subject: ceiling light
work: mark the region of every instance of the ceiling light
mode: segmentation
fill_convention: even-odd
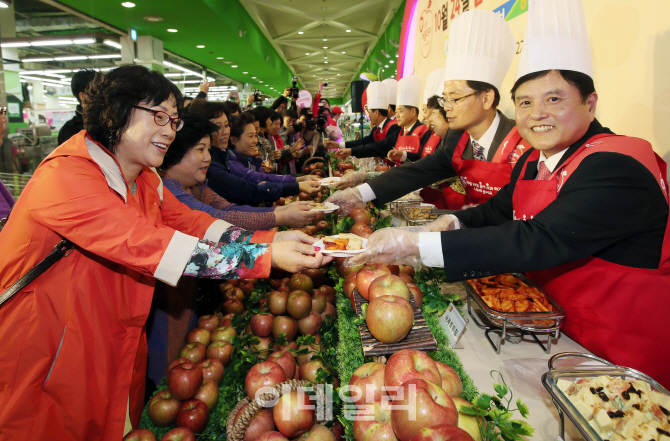
[[[64,45],[73,44],[72,40],[50,40],[46,41],[36,41],[31,43],[31,46],[47,46]]]
[[[173,77],[179,77],[184,76],[187,74],[177,73],[167,73],[163,75],[168,78]]]
[[[260,81],[258,82],[262,84],[264,82],[262,80],[258,80]]]
[[[19,60],[22,62],[37,62],[54,61],[54,59],[52,58],[27,58]]]
[[[302,34],[301,35],[305,33],[303,31],[299,31],[298,34]]]
[[[343,54],[346,54],[346,52],[344,51],[340,52]]]
[[[395,57],[398,58],[398,54],[396,54]]]
[[[30,43],[28,42],[12,42],[8,43],[4,43],[0,44],[0,47],[23,47],[30,46]]]
[[[389,63],[394,63],[394,60],[389,60]]]
[[[256,79],[258,77],[252,77],[252,79]]]
[[[237,68],[239,66],[235,65],[230,66],[233,68]]]
[[[0,1],[0,8],[9,8],[9,4],[5,1]]]
[[[327,41],[328,40],[324,38],[323,41]]]
[[[90,38],[88,39],[76,39],[72,41],[75,44],[92,44],[96,42],[96,40],[94,39],[90,39]]]
[[[310,55],[310,53],[305,53],[305,55]]]
[[[222,60],[225,58],[223,57],[217,57],[217,59]]]
[[[324,64],[328,64],[328,61],[324,61]]]
[[[346,32],[351,32],[351,30],[349,29],[347,29]]]
[[[341,74],[338,73],[337,75],[339,76]]]
[[[195,47],[200,48],[205,48],[205,46],[203,45],[198,45]]]
[[[171,67],[182,71],[192,75],[198,76],[202,78],[203,78],[203,75],[182,67],[173,63],[167,61],[163,61],[163,64],[169,67]]]
[[[329,57],[324,57],[324,59],[327,59]]]
[[[243,72],[243,74],[248,74],[248,72]]]
[[[144,20],[151,22],[160,22],[163,20],[162,17],[156,16],[146,16],[145,15]]]
[[[123,57],[119,54],[105,54],[101,55],[94,55],[87,57],[90,59],[104,59],[119,58]]]
[[[166,30],[168,31],[166,32],[175,33],[179,31],[176,29],[170,28]]]
[[[386,65],[383,67],[387,68],[390,66]]]
[[[136,6],[134,3],[130,2],[125,2],[121,3],[121,5],[127,8],[132,8]]]
[[[85,56],[68,56],[66,57],[55,57],[54,60],[57,61],[68,61],[81,60],[85,60],[88,58]]]
[[[103,43],[112,47],[114,47],[120,49],[122,48],[122,45],[120,43],[110,40],[104,40]]]
[[[328,49],[328,47],[326,46],[324,46],[323,49]]]

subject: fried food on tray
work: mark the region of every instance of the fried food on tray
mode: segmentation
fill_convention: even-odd
[[[538,289],[527,284],[521,279],[511,274],[503,274],[501,275],[493,276],[469,280],[468,282],[481,297],[490,308],[500,312],[510,313],[519,312],[547,312],[555,310],[544,294]],[[535,320],[534,324],[550,326],[553,320]]]
[[[310,207],[315,210],[325,210],[329,208],[324,204],[323,203],[311,202]]]
[[[362,239],[358,236],[353,234],[347,233],[343,233],[338,236],[324,237],[323,240],[326,250],[335,250],[342,251],[347,250],[349,251],[354,250],[358,250],[362,249]]]

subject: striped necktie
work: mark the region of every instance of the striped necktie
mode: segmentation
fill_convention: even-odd
[[[486,161],[486,157],[484,155],[484,147],[480,145],[473,139],[472,138],[473,155],[475,160]]]

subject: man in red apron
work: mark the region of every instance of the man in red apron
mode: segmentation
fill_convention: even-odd
[[[357,140],[342,142],[327,141],[327,149],[340,149],[336,154],[337,157],[345,157],[351,155],[352,148],[369,144],[380,141],[392,134],[400,129],[395,120],[388,119],[388,113],[389,99],[387,86],[380,82],[376,81],[370,83],[364,92],[367,96],[367,101],[365,104],[365,110],[370,119],[370,123],[375,127],[370,134]]]
[[[517,80],[512,90],[519,133],[535,147],[520,158],[510,183],[486,203],[457,214],[450,230],[439,233],[414,233],[393,229],[370,238],[367,254],[359,259],[386,261],[412,254],[420,254],[425,265],[444,267],[449,280],[453,281],[522,270],[565,308],[567,315],[562,331],[590,351],[616,364],[637,369],[649,375],[666,387],[670,387],[670,352],[665,347],[670,331],[665,325],[670,307],[670,243],[666,165],[645,140],[615,135],[594,119],[598,97],[593,83],[591,60],[583,10],[579,0],[530,2],[528,27]],[[557,23],[571,23],[562,35],[554,35],[559,31],[542,25]],[[404,250],[384,254],[380,249]]]
[[[450,126],[449,130],[434,154],[415,163],[392,169],[358,188],[352,189],[345,194],[334,196],[332,202],[346,207],[360,195],[364,201],[376,200],[376,204],[383,205],[413,191],[450,178],[459,177],[466,193],[464,204],[446,206],[451,209],[461,209],[462,205],[481,204],[509,182],[516,155],[510,155],[522,138],[518,136],[511,140],[511,133],[515,123],[496,110],[500,99],[499,89],[514,56],[516,45],[509,26],[501,17],[490,11],[474,10],[462,14],[450,27],[449,47],[442,101]],[[459,204],[459,199],[452,198],[454,190],[446,183],[443,187],[445,199]]]

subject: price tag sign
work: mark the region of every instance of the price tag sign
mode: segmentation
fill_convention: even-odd
[[[391,226],[394,227],[399,227],[403,224],[402,223],[401,219],[394,217],[393,217],[391,221]]]
[[[443,315],[441,316],[440,321],[441,326],[445,329],[450,345],[454,348],[464,331],[467,324],[466,320],[452,304],[450,304]]]

